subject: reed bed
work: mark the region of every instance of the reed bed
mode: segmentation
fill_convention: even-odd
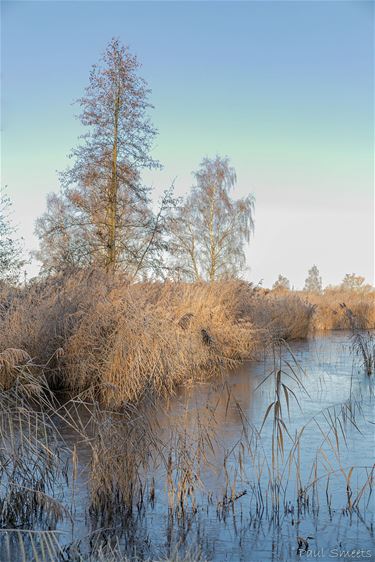
[[[153,282],[130,284],[123,275],[109,276],[101,271],[90,271],[67,277],[56,277],[37,281],[22,289],[4,290],[0,296],[0,386],[9,388],[25,368],[36,377],[45,377],[51,389],[80,392],[89,388],[94,389],[104,404],[120,406],[128,402],[136,403],[149,396],[166,396],[171,394],[177,385],[211,378],[225,373],[244,359],[254,357],[260,349],[275,339],[292,340],[305,338],[317,329],[350,328],[350,322],[341,305],[344,301],[352,312],[360,328],[375,326],[375,310],[374,293],[370,291],[363,293],[326,291],[322,296],[290,291],[268,291],[239,280],[194,284]]]
[[[372,375],[375,369],[375,334],[368,331],[363,331],[361,318],[354,314],[352,310],[347,307],[345,303],[341,303],[340,307],[348,321],[352,334],[351,338],[352,342],[352,350],[355,356],[360,358],[363,367],[368,375]]]
[[[287,292],[257,290],[243,302],[243,309],[245,317],[249,318],[258,328],[262,330],[264,342],[268,343],[274,339],[281,339],[289,341],[307,338],[314,330],[314,325],[315,305],[310,303],[304,297],[289,291]]]
[[[371,289],[363,291],[336,289],[326,289],[322,294],[310,293],[305,294],[305,298],[316,307],[316,311],[314,323],[317,330],[351,330],[351,324],[349,319],[341,305],[343,302],[353,312],[359,329],[366,330],[375,329],[375,290]]]
[[[250,300],[254,294],[253,286],[238,281],[209,284],[142,283],[130,285],[123,276],[109,277],[98,270],[67,278],[55,278],[37,282],[24,289],[4,295],[0,318],[0,367],[2,376],[0,382],[3,388],[8,388],[19,378],[20,368],[26,367],[37,376],[44,376],[53,390],[68,389],[76,393],[93,387],[104,404],[119,406],[127,402],[136,402],[149,395],[160,396],[171,394],[176,386],[222,374],[245,358],[252,356],[258,344],[260,331],[255,319],[240,312],[245,293]]]

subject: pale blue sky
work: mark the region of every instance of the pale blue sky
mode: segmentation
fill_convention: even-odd
[[[298,287],[302,286],[308,268],[315,262],[320,268],[324,283],[338,283],[346,272],[358,272],[374,282],[373,87],[373,41],[374,35],[373,2],[313,2],[67,2],[2,2],[2,180],[14,202],[17,223],[29,249],[37,246],[33,233],[35,219],[43,212],[47,192],[59,189],[56,171],[66,167],[68,154],[81,131],[71,102],[82,94],[90,69],[112,36],[117,36],[137,54],[143,65],[142,74],[152,88],[153,119],[159,131],[154,152],[165,168],[144,178],[155,186],[157,195],[175,176],[177,193],[184,193],[192,183],[191,173],[204,155],[227,154],[238,171],[238,196],[253,192],[256,197],[256,232],[248,250],[249,278],[270,285],[281,271]]]

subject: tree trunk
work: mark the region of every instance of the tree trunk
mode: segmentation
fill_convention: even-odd
[[[114,135],[112,153],[112,167],[109,200],[109,235],[108,244],[107,267],[107,271],[114,270],[116,266],[117,255],[116,254],[117,207],[117,193],[118,189],[117,172],[117,160],[118,138],[118,125],[120,105],[120,97],[118,93],[115,100],[114,117]]]
[[[215,280],[216,270],[216,251],[214,227],[215,211],[215,201],[216,189],[214,189],[211,198],[210,207],[209,228],[210,250],[209,278],[209,280],[211,283]]]

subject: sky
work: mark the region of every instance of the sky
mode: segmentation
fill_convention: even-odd
[[[29,251],[36,248],[35,219],[44,212],[46,193],[59,190],[58,173],[69,165],[68,154],[83,131],[72,102],[83,94],[91,65],[96,63],[112,36],[119,37],[142,62],[141,74],[152,88],[151,100],[155,108],[150,115],[159,132],[152,155],[164,165],[163,170],[146,174],[144,180],[155,188],[155,200],[174,179],[177,194],[185,194],[193,182],[192,174],[204,156],[228,155],[237,171],[238,182],[232,196],[239,197],[255,194],[255,234],[246,250],[248,269],[244,277],[270,287],[280,273],[288,277],[295,288],[302,288],[309,268],[316,263],[326,284],[338,284],[346,273],[356,272],[374,284],[374,3],[355,1],[303,1],[179,2],[65,1],[2,1],[2,106],[1,182],[13,201],[14,219]],[[35,262],[28,266],[30,275],[38,271]]]

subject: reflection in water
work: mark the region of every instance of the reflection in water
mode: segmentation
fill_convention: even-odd
[[[78,452],[78,464],[75,477],[63,491],[64,503],[71,507],[73,520],[65,519],[57,527],[64,534],[61,543],[73,542],[84,556],[100,538],[118,540],[123,552],[136,553],[140,557],[157,557],[198,548],[206,559],[218,561],[296,560],[302,554],[324,560],[336,557],[336,553],[358,549],[375,556],[373,533],[374,502],[371,493],[373,484],[374,434],[373,382],[353,361],[347,333],[337,333],[284,347],[262,361],[245,363],[226,379],[181,389],[173,398],[157,404],[155,411],[148,408],[134,421],[125,423],[121,416],[102,416],[89,438],[84,416],[80,415],[86,438],[80,438],[70,425],[58,420],[64,447]],[[111,506],[127,503],[119,518],[113,514],[103,522],[93,509],[93,474],[100,485],[95,497],[105,501],[107,517]],[[101,482],[101,469],[107,477]]]

